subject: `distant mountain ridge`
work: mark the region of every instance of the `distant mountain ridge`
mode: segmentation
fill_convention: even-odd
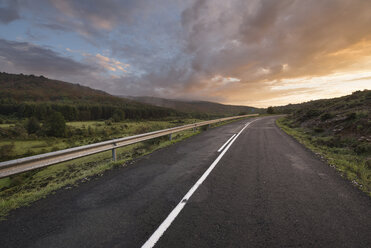
[[[190,101],[169,99],[156,97],[141,96],[137,97],[127,96],[120,96],[122,97],[134,100],[140,102],[157,106],[162,107],[170,108],[179,111],[189,113],[205,113],[217,115],[237,115],[243,113],[249,114],[252,113],[262,113],[266,110],[248,106],[228,105],[213,102],[205,101]]]

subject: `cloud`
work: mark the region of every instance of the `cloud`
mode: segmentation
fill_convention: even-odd
[[[371,6],[371,2],[360,0],[350,2],[345,0],[323,1],[295,1],[291,0],[283,1],[268,0],[258,1],[204,1],[199,0],[190,8],[183,12],[183,25],[188,32],[186,36],[188,47],[188,51],[194,54],[193,64],[195,70],[212,73],[225,71],[248,80],[296,76],[306,74],[317,75],[327,73],[339,68],[338,58],[329,58],[329,54],[351,46],[363,39],[371,40],[371,17],[369,13]],[[263,68],[270,73],[263,74],[256,73]],[[291,70],[283,70],[285,64]],[[205,11],[209,15],[204,15]]]
[[[124,27],[130,25],[134,25],[146,18],[147,10],[159,8],[157,4],[142,0],[128,0],[118,1],[114,0],[96,1],[92,2],[88,0],[81,0],[77,1],[73,0],[23,0],[23,11],[39,17],[34,19],[38,26],[47,28],[53,31],[57,30],[61,31],[77,33],[93,44],[98,45],[97,38],[107,42],[109,33],[117,28]]]
[[[45,48],[26,42],[8,41],[0,38],[0,63],[2,70],[16,73],[19,72],[48,75],[54,77],[64,77],[67,75],[78,75],[91,73],[98,69],[98,68],[78,62],[72,59],[59,54],[50,49]]]
[[[0,21],[4,23],[23,17],[35,28],[57,33],[65,32],[78,37],[95,49],[78,52],[83,55],[81,60],[72,59],[55,52],[50,48],[44,48],[27,43],[19,43],[3,40],[0,43],[3,48],[0,55],[1,65],[14,71],[49,74],[69,80],[86,80],[87,84],[116,94],[129,95],[149,95],[165,97],[213,100],[231,103],[268,104],[266,98],[285,101],[299,93],[305,101],[308,97],[317,95],[321,83],[328,95],[334,94],[323,81],[329,76],[341,72],[350,74],[371,70],[371,1],[359,0],[313,0],[309,1],[291,0],[156,0],[92,1],[24,0],[19,5],[9,1],[0,8],[13,9],[13,14]],[[287,88],[289,80],[299,81],[299,86]],[[338,85],[349,90],[352,89],[339,81]],[[81,46],[77,48],[68,45],[71,51],[81,50]],[[20,47],[27,47],[24,56],[20,51]],[[316,82],[308,80],[302,78],[316,78]]]
[[[16,0],[5,0],[0,3],[0,23],[2,23],[6,24],[11,22],[20,18],[18,11],[19,11],[18,1]]]
[[[28,74],[43,75],[50,78],[62,80],[74,83],[78,83],[95,88],[101,89],[113,93],[117,92],[118,79],[122,85],[125,76],[128,71],[129,65],[121,62],[121,61],[98,54],[94,55],[90,54],[84,54],[84,58],[80,61],[56,52],[51,49],[42,47],[28,42],[11,41],[0,39],[0,65],[1,71],[5,71],[11,73],[23,73]],[[68,48],[65,49],[71,53],[80,53],[80,51],[76,51]]]
[[[237,78],[229,77],[225,77],[218,75],[214,76],[211,80],[213,82],[218,82],[223,85],[226,85],[230,83],[236,82],[240,82],[241,80]]]
[[[268,81],[309,76],[322,76],[345,70],[354,70],[353,65],[365,59],[370,59],[371,29],[370,1],[358,0],[354,1],[340,0],[316,1],[275,0],[225,1],[197,0],[182,13],[182,22],[186,44],[186,52],[192,55],[192,69],[203,79],[198,82],[191,82],[191,91],[197,91],[197,85],[203,85],[202,81],[216,74],[239,78],[244,88],[251,89],[258,81],[262,96],[270,89],[264,82]]]
[[[91,63],[96,63],[107,70],[112,71],[114,72],[119,71],[122,73],[127,73],[130,66],[129,64],[126,64],[119,61],[113,58],[110,58],[102,55],[98,53],[94,56],[89,55],[85,55],[89,58],[87,59],[93,62]]]

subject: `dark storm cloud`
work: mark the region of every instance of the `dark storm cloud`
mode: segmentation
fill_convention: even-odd
[[[106,43],[110,40],[109,37],[110,32],[119,30],[130,35],[132,31],[130,27],[147,22],[151,22],[150,17],[155,11],[162,8],[162,4],[171,3],[177,1],[163,0],[155,1],[137,0],[120,0],[122,1],[112,0],[99,1],[81,0],[78,1],[74,0],[22,0],[24,11],[40,15],[40,17],[37,21],[37,25],[54,30],[76,32],[90,42],[96,45],[100,45],[99,40]]]
[[[3,0],[1,1],[0,2],[0,23],[9,23],[17,19],[19,19],[18,6],[18,1],[16,0]]]
[[[92,66],[80,63],[68,57],[64,57],[50,49],[40,47],[27,42],[8,41],[0,38],[0,66],[3,71],[19,72],[41,74],[57,77],[64,77],[68,75],[79,75],[89,73],[99,69]]]

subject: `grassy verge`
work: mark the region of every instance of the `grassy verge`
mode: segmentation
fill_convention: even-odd
[[[356,186],[366,193],[371,197],[371,162],[368,155],[362,155],[356,154],[353,150],[346,147],[329,147],[325,141],[333,138],[329,136],[314,136],[311,131],[297,126],[293,124],[293,121],[285,117],[277,119],[276,123],[279,127],[288,134],[292,136],[297,140],[315,153],[325,158],[328,164],[336,169],[340,174],[348,179]]]
[[[102,176],[104,172],[117,166],[124,166],[134,159],[148,154],[156,150],[170,145],[190,137],[208,129],[206,126],[195,130],[197,131],[189,130],[173,134],[172,141],[166,136],[127,146],[117,149],[117,162],[111,162],[111,151],[105,152],[63,163],[5,178],[0,179],[0,220],[5,218],[10,211],[19,207],[28,205],[33,202],[43,198],[61,188],[69,189],[87,181],[91,180],[92,176]],[[232,120],[210,125],[214,127],[230,123],[237,120]],[[76,123],[73,125],[88,125],[85,123]],[[136,126],[141,125],[137,123]],[[95,125],[93,122],[91,125]]]
[[[24,157],[55,151],[68,148],[74,147],[127,136],[154,131],[197,122],[202,121],[197,119],[185,119],[181,120],[163,120],[131,121],[113,122],[97,121],[75,122],[68,122],[67,125],[71,133],[69,136],[60,138],[43,136],[29,135],[25,134],[6,139],[2,138],[0,141],[0,161],[4,161]],[[3,130],[8,131],[14,130],[14,125],[10,125]]]

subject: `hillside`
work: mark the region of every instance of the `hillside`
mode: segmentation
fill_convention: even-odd
[[[252,113],[261,113],[265,112],[265,110],[247,106],[226,105],[218,103],[205,101],[185,101],[169,99],[153,97],[148,97],[145,96],[141,97],[126,97],[132,99],[136,101],[153,105],[163,107],[174,109],[178,111],[189,113],[206,113],[214,115],[237,115],[243,113],[249,114]]]
[[[314,130],[318,133],[322,133],[344,137],[359,137],[369,138],[371,143],[371,112],[371,90],[353,92],[353,94],[337,98],[312,101],[300,104],[292,105],[288,105],[290,110],[292,113],[289,118],[294,121],[295,124]]]
[[[275,110],[284,112],[289,110],[292,113],[281,119],[276,123],[284,130],[326,160],[331,166],[336,167],[338,171],[363,190],[371,195],[371,94],[371,90],[356,91],[350,95],[337,98],[312,101],[301,104],[291,105],[287,108],[283,107],[275,108]]]
[[[121,118],[137,119],[158,118],[183,114],[173,110],[136,102],[131,100],[113,96],[105,92],[76,84],[69,83],[31,75],[0,73],[0,115],[4,118],[26,118],[34,116],[40,120],[44,119],[53,111],[61,112],[66,120],[72,121],[77,120],[98,120],[111,118],[115,115]]]
[[[0,84],[1,88],[0,93],[0,98],[11,98],[17,101],[23,102],[30,101],[40,102],[45,101],[81,101],[79,100],[90,101],[101,100],[113,102],[117,102],[119,100],[105,92],[76,84],[69,83],[56,80],[49,79],[42,76],[38,77],[31,75],[0,73]],[[126,100],[122,100],[119,102],[123,102]]]

